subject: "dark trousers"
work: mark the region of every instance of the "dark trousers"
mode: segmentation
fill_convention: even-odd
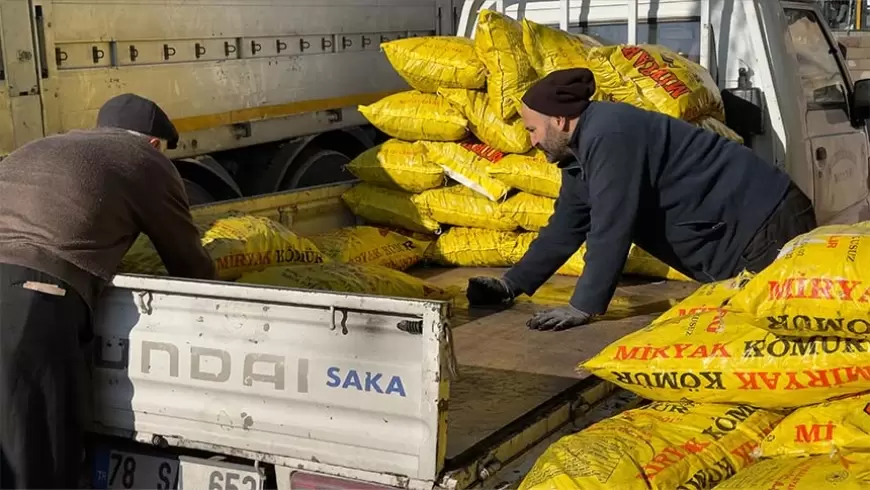
[[[92,335],[88,306],[76,292],[54,277],[23,267],[0,263],[0,454],[0,489],[78,488],[78,476],[82,469],[83,423],[88,415],[91,391],[87,352]],[[49,285],[47,292],[33,291],[44,287],[37,284]]]
[[[760,228],[748,245],[741,256],[741,269],[746,269],[752,272],[759,272],[772,263],[786,243],[795,237],[806,233],[812,230],[817,226],[813,207],[811,201],[797,186],[792,183],[783,199]]]

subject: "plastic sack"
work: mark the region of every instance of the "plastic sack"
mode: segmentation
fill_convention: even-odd
[[[442,224],[458,226],[507,231],[516,229],[518,224],[502,213],[498,204],[493,202],[480,194],[462,185],[452,185],[442,188],[429,190],[414,196],[413,199],[417,207],[428,217]]]
[[[630,84],[635,85],[642,96],[653,104],[659,112],[689,121],[700,119],[703,116],[712,116],[724,122],[724,107],[718,87],[710,74],[701,66],[660,45],[617,45],[594,48],[590,51],[590,67],[600,88],[605,92],[618,93],[620,89]]]
[[[822,335],[870,339],[870,221],[855,225],[834,225],[817,228],[788,242],[773,263],[761,272],[732,300],[732,304],[762,320],[759,326],[779,335],[800,336]]]
[[[623,272],[629,274],[648,277],[659,278],[682,281],[694,281],[682,273],[662,262],[636,245],[632,245],[629,252]]]
[[[555,200],[551,198],[543,197],[524,192],[520,192],[504,201],[500,206],[501,213],[509,219],[518,224],[525,230],[533,231],[537,231],[546,226],[554,211]]]
[[[479,139],[486,144],[501,151],[513,153],[523,153],[529,151],[531,147],[530,138],[521,118],[517,117],[513,118],[508,122],[503,121],[496,113],[489,103],[487,94],[471,90],[453,89],[440,89],[437,93],[452,102],[461,110],[468,121],[471,132]]]
[[[744,139],[724,123],[713,117],[705,117],[693,122],[693,124],[706,130],[711,131],[721,136],[739,143],[744,144]]]
[[[235,216],[215,220],[202,235],[202,246],[214,261],[218,277],[224,280],[234,280],[245,273],[288,264],[314,264],[329,261],[310,240],[297,235],[278,222],[263,217],[247,216]]]
[[[753,276],[752,272],[744,271],[736,277],[729,279],[712,283],[702,284],[692,294],[657,318],[654,322],[659,323],[675,319],[680,317],[693,315],[704,312],[717,312],[720,317],[728,314],[727,302],[742,289],[742,288]]]
[[[429,250],[427,254],[427,259],[439,265],[467,267],[506,267],[512,264],[502,253],[504,244],[514,242],[517,238],[517,233],[500,231],[470,228],[454,227],[443,233]]]
[[[238,282],[252,284],[276,286],[303,289],[325,290],[348,293],[435,300],[447,300],[452,298],[451,293],[432,284],[404,273],[384,267],[366,264],[329,263],[314,265],[281,267],[244,275]]]
[[[423,241],[401,235],[386,229],[366,226],[359,226],[339,229],[309,237],[322,253],[335,262],[376,265],[396,270],[406,270],[422,260],[431,241]]]
[[[818,456],[807,458],[780,458],[760,461],[739,473],[727,481],[717,486],[715,490],[826,490],[830,489],[841,490],[864,490],[870,487],[870,453],[855,453],[845,457]]]
[[[548,162],[544,153],[538,150],[533,151],[520,155],[514,154],[506,155],[490,163],[487,169],[489,175],[510,187],[536,195],[552,198],[557,198],[561,187],[561,170],[554,164]]]
[[[757,327],[753,319],[744,314],[730,311],[724,316],[715,310],[654,323],[613,343],[583,365],[591,373],[649,399],[664,401],[674,401],[686,397],[699,402],[722,403],[745,403],[766,408],[790,408],[820,403],[830,399],[870,390],[870,341],[822,337],[809,338],[779,337]]]
[[[419,143],[413,143],[392,139],[382,144],[366,150],[345,166],[354,176],[365,182],[415,193],[440,186],[446,179],[442,168],[428,161],[425,147]]]
[[[870,452],[870,393],[798,409],[786,417],[761,444],[761,457],[792,457],[818,455],[830,455],[835,453]]]
[[[376,127],[390,136],[409,141],[425,140],[440,141],[457,141],[466,137],[468,122],[458,109],[445,99],[435,94],[427,94],[415,91],[406,91],[386,97],[368,106],[359,106],[358,111]]]
[[[752,453],[760,441],[782,417],[777,413],[746,405],[695,404],[687,400],[682,402],[655,402],[641,408],[627,411],[597,423],[578,433],[566,436],[548,448],[537,461],[520,486],[520,490],[579,489],[590,490],[711,489],[753,463]]]
[[[423,142],[427,149],[430,160],[441,166],[449,177],[493,201],[500,201],[507,193],[509,189],[506,185],[488,175],[487,170],[489,162],[481,156],[459,144],[438,142]]]
[[[517,113],[521,97],[537,81],[537,75],[524,48],[522,24],[506,16],[490,10],[482,10],[479,15],[474,39],[476,52],[479,58],[485,65],[489,73],[487,84],[487,92],[493,108],[498,117],[506,121]]]
[[[588,55],[590,48],[601,46],[599,42],[591,37],[580,34],[571,34],[564,31],[524,19],[522,23],[523,37],[523,43],[530,62],[537,74],[542,77],[556,71],[574,68],[589,68]]]
[[[531,244],[538,236],[538,232],[527,232],[525,233],[519,233],[515,241],[503,243],[502,248],[502,254],[507,258],[511,265],[518,263],[527,252]],[[584,258],[586,250],[585,243],[567,261],[564,265],[557,270],[556,274],[560,275],[575,276],[579,277],[582,273],[585,266],[585,262]]]
[[[425,233],[436,233],[440,231],[440,225],[435,221],[427,217],[413,202],[413,194],[384,188],[365,183],[360,183],[343,194],[342,198],[353,214],[371,223],[395,226],[413,231]]]
[[[140,234],[131,247],[123,257],[118,269],[118,273],[133,274],[155,275],[162,276],[169,275],[157,251],[150,239],[143,233]]]
[[[472,39],[454,36],[432,36],[428,37],[414,37],[382,43],[381,47],[393,67],[406,82],[414,89],[423,92],[435,93],[440,87],[453,88],[479,89],[484,87],[486,82],[485,66],[477,57]]]

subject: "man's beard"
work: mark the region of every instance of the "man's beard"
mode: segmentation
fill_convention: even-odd
[[[537,149],[543,152],[545,156],[550,163],[556,163],[563,160],[571,155],[568,149],[568,138],[564,138],[564,141],[560,141],[562,138],[551,137],[546,141],[539,142],[536,146]]]

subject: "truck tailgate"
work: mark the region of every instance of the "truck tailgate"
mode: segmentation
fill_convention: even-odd
[[[318,470],[321,464],[372,472],[367,478],[395,485],[414,479],[432,482],[439,469],[439,428],[444,423],[439,408],[442,386],[442,350],[447,304],[441,303],[133,276],[118,276],[104,297],[95,318],[96,342],[95,378],[96,432],[127,436],[149,443],[158,435],[172,445],[201,449],[289,466]],[[422,334],[410,334],[396,328],[400,321],[422,321]]]

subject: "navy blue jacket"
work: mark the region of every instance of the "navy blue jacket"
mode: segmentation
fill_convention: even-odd
[[[749,148],[675,118],[620,103],[593,102],[580,117],[569,145],[574,158],[558,163],[562,170],[562,185],[553,216],[520,262],[508,271],[505,277],[521,292],[532,294],[545,282],[586,242],[585,270],[578,281],[570,305],[591,315],[605,312],[616,287],[632,241],[672,267],[701,282],[709,282],[733,277],[742,269],[741,255],[752,238],[785,195],[790,178],[776,167],[757,156]]]

